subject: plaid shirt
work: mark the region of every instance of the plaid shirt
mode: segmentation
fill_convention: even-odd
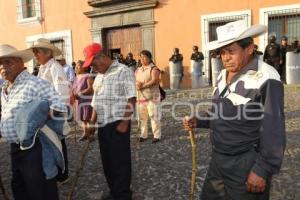
[[[1,100],[2,106],[2,114],[0,127],[1,135],[7,142],[12,143],[20,143],[15,129],[15,115],[17,110],[31,101],[37,98],[46,99],[49,101],[50,107],[51,109],[62,112],[66,112],[66,108],[64,104],[60,99],[57,93],[53,87],[46,81],[29,74],[25,69],[24,71],[19,74],[12,85],[8,87],[8,81],[5,82],[2,88]]]
[[[136,96],[135,83],[135,78],[133,72],[126,66],[117,62],[113,62],[105,74],[98,74],[95,79],[93,86],[94,90],[94,95],[91,104],[97,114],[97,122],[101,128],[102,127],[109,123],[119,120],[123,119],[125,108],[129,99]]]

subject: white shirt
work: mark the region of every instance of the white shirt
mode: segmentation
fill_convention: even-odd
[[[73,83],[73,82],[75,79],[75,73],[73,69],[70,65],[66,64],[63,66],[63,68],[66,74],[69,81],[69,82]]]
[[[69,104],[70,99],[71,85],[62,66],[56,61],[52,58],[46,64],[42,65],[40,65],[38,76],[39,77],[50,82],[58,93],[59,95],[66,104]]]

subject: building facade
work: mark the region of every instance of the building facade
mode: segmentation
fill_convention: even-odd
[[[300,3],[295,0],[248,0],[244,1],[236,0],[218,1],[216,7],[216,2],[183,0],[76,0],[76,4],[71,0],[60,1],[56,0],[47,1],[39,0],[0,0],[0,11],[2,15],[0,21],[1,27],[0,42],[11,44],[19,48],[29,47],[37,38],[42,37],[48,38],[63,51],[68,63],[83,58],[82,50],[85,45],[93,41],[102,43],[108,54],[120,53],[125,56],[131,51],[137,60],[139,52],[143,49],[150,50],[158,67],[164,71],[163,82],[164,87],[169,87],[169,59],[175,47],[179,48],[184,58],[183,63],[184,69],[183,88],[189,88],[191,84],[190,67],[190,57],[193,45],[197,45],[204,55],[204,73],[206,85],[211,83],[211,72],[209,52],[205,51],[204,47],[207,43],[216,39],[216,28],[228,22],[240,19],[245,19],[249,26],[253,24],[263,24],[269,27],[269,32],[254,41],[262,51],[267,44],[268,34],[275,32],[280,43],[280,36],[286,35],[290,42],[296,39],[300,39]]]

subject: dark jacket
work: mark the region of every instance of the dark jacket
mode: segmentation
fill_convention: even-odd
[[[275,69],[263,62],[254,58],[248,65],[241,69],[239,73],[233,77],[232,83],[229,85],[226,84],[226,69],[222,70],[218,78],[217,86],[214,92],[213,101],[214,105],[211,111],[199,120],[197,127],[211,128],[211,138],[213,150],[222,154],[237,155],[256,147],[259,151],[255,162],[251,170],[261,177],[266,178],[274,174],[279,172],[283,159],[284,152],[286,144],[284,106],[283,98],[284,100],[283,86],[280,80],[280,76]]]

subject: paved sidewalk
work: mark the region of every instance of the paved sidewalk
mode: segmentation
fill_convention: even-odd
[[[137,130],[137,125],[136,121],[132,122],[133,128],[131,139],[132,150],[133,170],[132,186],[135,200],[187,200],[190,189],[191,163],[191,153],[189,139],[186,132],[183,130],[181,120],[175,120],[174,117],[181,119],[184,115],[190,115],[189,106],[182,105],[182,102],[189,102],[192,106],[209,99],[212,88],[190,90],[168,91],[168,95],[163,107],[162,141],[155,144],[150,143],[152,138],[142,144],[138,143],[139,134]],[[281,172],[273,178],[271,194],[271,200],[300,200],[300,103],[300,85],[285,87],[285,112],[286,116],[287,144],[284,161]],[[97,139],[91,145],[82,170],[72,199],[77,200],[99,200],[103,194],[108,191],[102,169],[99,149]],[[198,166],[196,191],[197,199],[199,195],[207,169],[210,158],[210,144],[208,130],[202,129],[195,130],[197,143],[197,160]],[[77,139],[80,137],[80,129],[73,127],[73,131],[67,138],[69,157],[71,178],[75,177],[75,171],[79,166],[81,153],[84,149],[86,143],[75,143],[75,131]],[[0,174],[9,193],[11,196],[10,185],[10,171],[9,148],[7,144],[0,142]],[[59,186],[61,199],[65,199],[68,195],[73,178],[67,184]],[[172,116],[171,111],[173,109],[176,115]],[[205,105],[203,103],[200,109],[204,109]],[[1,192],[0,199],[3,199]]]

